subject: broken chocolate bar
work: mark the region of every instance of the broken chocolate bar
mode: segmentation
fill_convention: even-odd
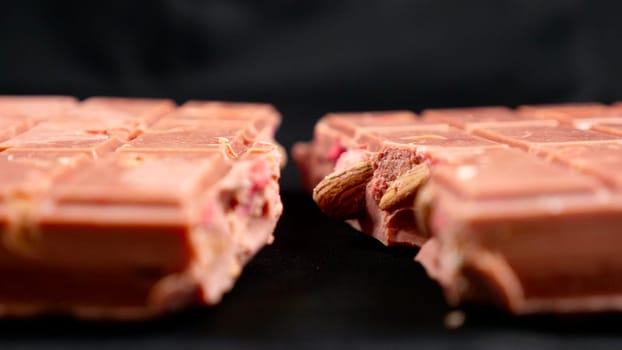
[[[622,263],[616,251],[622,232],[622,198],[619,181],[622,167],[622,111],[619,105],[574,104],[570,105],[524,106],[516,110],[503,107],[487,107],[423,111],[421,118],[407,112],[328,115],[317,124],[313,142],[296,144],[293,153],[307,188],[311,189],[320,209],[329,216],[346,220],[356,228],[375,237],[387,245],[421,246],[417,259],[444,288],[450,303],[479,300],[498,304],[515,313],[558,312],[589,312],[622,309]]]
[[[170,100],[134,99],[97,97],[80,102],[68,97],[2,97],[0,101],[0,248],[0,274],[6,282],[0,288],[0,316],[26,316],[45,313],[69,313],[81,318],[142,319],[192,305],[215,304],[232,287],[244,264],[261,248],[273,240],[272,232],[282,211],[278,181],[283,154],[272,137],[281,117],[270,105],[192,101],[178,107]]]
[[[453,162],[467,154],[477,154],[488,148],[505,148],[506,146],[464,132],[447,124],[421,121],[411,112],[378,112],[357,114],[330,114],[317,124],[314,141],[310,144],[298,143],[293,150],[293,157],[299,166],[307,189],[315,188],[314,197],[324,212],[329,216],[346,219],[356,228],[375,237],[386,245],[421,245],[428,235],[416,226],[416,211],[412,204],[419,187],[426,182],[429,175],[428,167],[417,166],[431,162]],[[340,190],[353,184],[358,184],[362,192]],[[344,206],[350,212],[344,217],[333,208]],[[354,171],[364,165],[371,169],[362,176]],[[339,193],[338,198],[331,198],[332,193]],[[337,187],[337,191],[326,191],[332,187]],[[339,203],[328,206],[324,203]]]

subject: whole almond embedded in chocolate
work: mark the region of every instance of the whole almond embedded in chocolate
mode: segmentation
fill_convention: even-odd
[[[327,215],[331,217],[343,219],[355,217],[365,209],[365,188],[372,176],[374,171],[371,161],[364,161],[344,170],[334,172],[325,177],[314,189],[313,194],[313,198],[321,210]]]
[[[422,163],[415,166],[400,176],[392,182],[384,193],[379,203],[379,208],[383,210],[391,210],[403,203],[414,195],[419,187],[426,182],[430,175],[429,165]]]

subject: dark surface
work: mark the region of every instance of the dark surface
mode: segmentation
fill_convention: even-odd
[[[474,306],[461,309],[466,313],[466,322],[462,328],[452,331],[445,328],[443,319],[450,309],[444,303],[440,290],[413,261],[414,249],[390,249],[340,223],[334,222],[322,216],[307,195],[287,192],[284,196],[286,210],[277,230],[275,243],[265,249],[248,265],[233,291],[226,296],[221,304],[210,309],[192,310],[149,323],[83,323],[64,318],[52,318],[30,321],[0,321],[0,349],[64,348],[69,345],[88,349],[127,348],[143,349],[182,348],[212,349],[317,347],[439,349],[454,347],[494,349],[524,349],[534,347],[552,349],[591,349],[608,348],[619,349],[622,345],[622,335],[619,330],[622,315],[513,317],[494,309]]]

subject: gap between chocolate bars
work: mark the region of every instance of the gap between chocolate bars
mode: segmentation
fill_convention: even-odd
[[[590,312],[622,309],[622,259],[617,251],[622,241],[622,105],[584,104],[522,106],[515,110],[504,107],[481,107],[424,111],[420,117],[409,111],[328,114],[317,123],[312,142],[295,144],[292,153],[306,187],[325,215],[345,220],[355,228],[374,237],[386,245],[402,245],[422,247],[415,259],[423,264],[429,275],[442,285],[450,304],[476,300],[495,303],[515,313],[556,312]]]
[[[278,181],[285,154],[273,137],[281,117],[271,105],[259,104],[189,101],[179,107],[169,100],[96,97],[80,102],[71,97],[28,97],[2,96],[0,102],[0,274],[4,282],[0,287],[0,316],[27,316],[48,313],[63,313],[89,319],[144,319],[193,305],[216,304],[233,285],[244,265],[260,248],[272,241],[272,233],[282,210]]]

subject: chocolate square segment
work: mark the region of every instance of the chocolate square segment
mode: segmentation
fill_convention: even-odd
[[[380,148],[386,145],[406,145],[414,147],[420,146],[431,147],[448,147],[452,148],[459,147],[472,147],[491,146],[495,143],[479,137],[469,134],[445,124],[422,124],[422,125],[395,127],[387,127],[370,129],[366,129],[362,134],[371,135],[369,139],[363,138],[361,140],[371,141],[375,135],[378,139],[378,147]]]
[[[599,103],[568,103],[566,104],[538,105],[526,105],[518,107],[518,112],[523,116],[540,119],[554,119],[562,121],[570,121],[577,118],[588,118],[595,117],[597,118],[609,116],[618,116],[622,115],[622,109],[618,106],[609,106]]]
[[[0,142],[6,140],[11,137],[16,135],[25,130],[34,123],[30,120],[19,117],[9,117],[0,115]]]
[[[507,123],[498,123],[484,124],[474,128],[473,133],[497,142],[507,144],[511,146],[523,149],[527,151],[539,145],[548,144],[579,143],[593,143],[613,141],[617,137],[590,130],[585,130],[579,129],[567,124],[560,124],[551,120],[542,120],[542,121]]]
[[[51,193],[52,197],[61,202],[91,202],[95,203],[114,202],[160,204],[182,203],[184,199],[199,195],[204,192],[210,181],[216,179],[225,172],[227,166],[220,162],[220,154],[216,152],[209,154],[194,154],[188,153],[178,154],[165,152],[154,153],[114,152],[104,159],[97,162],[92,162],[81,168],[76,170],[56,183],[55,187]],[[96,183],[92,179],[100,179]]]
[[[4,170],[0,173],[0,198],[6,198],[10,196],[27,196],[45,191],[55,179],[83,164],[88,158],[85,154],[78,152],[36,152],[16,151],[9,150],[4,152],[0,153],[0,169]]]
[[[610,119],[600,119],[589,128],[592,130],[612,135],[619,137],[622,137],[622,118]]]
[[[436,180],[462,196],[469,198],[494,199],[503,199],[515,197],[526,197],[569,192],[592,192],[599,188],[600,184],[596,179],[571,171],[560,165],[554,164],[514,149],[490,149],[473,157],[466,157],[458,164],[439,166],[435,173]]]
[[[57,152],[72,152],[79,151],[89,155],[91,158],[96,158],[108,152],[113,150],[121,144],[120,140],[102,131],[103,125],[92,124],[85,120],[67,119],[58,120],[52,120],[40,122],[31,128],[1,143],[0,144],[0,151],[7,150],[12,150],[16,152],[50,151]]]
[[[90,265],[100,268],[150,268],[170,271],[182,269],[189,262],[191,251],[186,232],[199,226],[201,206],[197,199],[204,195],[207,189],[211,185],[228,170],[217,153],[207,157],[203,154],[145,154],[124,152],[112,154],[105,159],[87,164],[57,181],[47,200],[34,210],[34,222],[46,234],[40,237],[35,248],[49,263],[70,266],[77,264]],[[75,236],[82,232],[91,232],[88,240],[76,241]],[[126,245],[124,254],[110,254],[110,250]],[[78,248],[82,253],[71,253]]]
[[[177,110],[162,117],[143,134],[120,148],[120,152],[129,151],[154,152],[164,151],[171,152],[211,152],[222,150],[229,156],[234,158],[246,150],[256,139],[269,138],[280,118],[278,114],[273,107],[263,104],[238,104],[218,102],[206,102],[190,101]]]
[[[544,153],[549,157],[567,165],[577,170],[597,177],[602,181],[611,186],[622,189],[622,141],[618,140],[612,142],[589,144],[551,145],[541,146],[540,151]]]
[[[83,110],[91,112],[102,111],[114,111],[123,116],[124,115],[142,119],[146,121],[157,117],[174,110],[176,106],[172,100],[164,99],[144,99],[126,98],[104,97],[92,97],[83,101],[80,106]]]
[[[446,123],[461,128],[467,128],[471,125],[480,123],[514,121],[525,119],[520,115],[519,115],[512,110],[506,107],[496,106],[490,107],[479,107],[465,108],[443,109],[433,109],[424,111],[422,114],[423,119],[426,120]]]
[[[0,142],[5,140],[18,134],[33,126],[37,122],[56,117],[77,105],[77,101],[74,97],[56,96],[0,96]]]
[[[31,118],[37,120],[44,120],[50,118],[59,116],[67,110],[76,106],[78,102],[76,98],[68,96],[0,96],[0,116],[18,116],[24,118]]]
[[[324,124],[348,136],[353,137],[358,129],[361,127],[373,129],[373,128],[387,126],[411,126],[417,122],[416,115],[409,111],[377,111],[379,112],[356,113],[335,113],[329,114],[324,118],[325,122]]]

